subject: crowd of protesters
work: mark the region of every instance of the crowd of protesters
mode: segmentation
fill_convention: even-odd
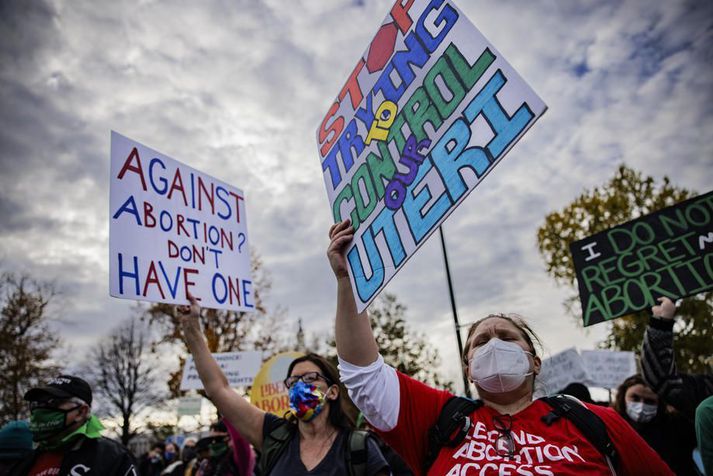
[[[653,309],[641,349],[641,374],[631,376],[621,384],[611,407],[593,403],[587,387],[575,382],[553,396],[534,399],[535,383],[541,367],[540,340],[521,316],[492,313],[470,325],[461,367],[477,390],[479,400],[470,400],[429,386],[397,371],[382,360],[367,312],[357,312],[344,254],[355,233],[348,220],[331,227],[328,258],[337,282],[336,336],[338,369],[322,356],[311,353],[291,361],[283,384],[289,392],[290,411],[280,416],[267,413],[234,392],[209,350],[199,323],[201,308],[189,294],[190,305],[178,307],[184,336],[206,393],[222,417],[198,438],[155,442],[146,453],[136,457],[118,442],[102,436],[103,425],[92,412],[92,387],[81,378],[63,374],[24,394],[31,415],[29,421],[13,421],[0,428],[0,476],[109,475],[123,476],[382,475],[577,475],[713,475],[713,375],[691,375],[678,372],[673,352],[675,303],[663,297]]]

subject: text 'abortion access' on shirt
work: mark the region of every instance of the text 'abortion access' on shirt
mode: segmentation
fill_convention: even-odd
[[[492,408],[483,406],[470,415],[473,423],[463,442],[453,448],[443,447],[427,475],[454,476],[519,475],[523,476],[550,475],[607,475],[611,473],[604,457],[568,419],[560,418],[548,426],[540,418],[553,410],[543,401],[534,401],[530,406],[511,417],[504,417]],[[418,474],[422,474],[423,462],[426,454],[428,429],[435,423],[444,404],[452,395],[447,392],[434,389],[399,373],[400,403],[398,423],[394,429],[382,434],[384,440],[396,450]],[[660,458],[617,413],[608,408],[587,406],[604,421],[621,460],[619,474],[672,474]],[[507,439],[512,439],[511,458],[503,446]]]

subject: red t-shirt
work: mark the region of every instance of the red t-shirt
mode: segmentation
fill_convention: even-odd
[[[52,476],[59,475],[64,454],[63,452],[51,451],[46,452],[42,452],[38,457],[28,474],[28,476]]]
[[[543,401],[534,401],[530,406],[511,417],[510,433],[514,442],[514,457],[500,456],[494,445],[503,432],[497,430],[492,418],[502,416],[492,408],[483,405],[470,416],[473,424],[462,443],[454,448],[444,447],[427,474],[431,476],[464,476],[515,475],[524,476],[547,475],[607,475],[611,473],[604,457],[569,420],[560,417],[549,427],[540,420],[553,409]],[[400,391],[400,406],[397,426],[390,431],[381,433],[382,438],[401,455],[418,476],[423,474],[423,464],[428,447],[427,432],[435,423],[443,406],[453,394],[431,388],[398,372]],[[613,409],[587,405],[606,424],[609,435],[619,455],[618,475],[673,475],[670,469],[633,429]]]

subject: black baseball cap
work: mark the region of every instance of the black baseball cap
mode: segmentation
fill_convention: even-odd
[[[84,380],[78,377],[67,375],[61,375],[52,379],[43,386],[33,388],[25,393],[24,399],[28,401],[39,401],[51,397],[67,399],[73,397],[77,397],[90,405],[92,401],[92,393],[90,385]]]

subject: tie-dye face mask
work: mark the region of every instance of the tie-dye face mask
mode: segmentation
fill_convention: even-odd
[[[300,380],[290,387],[289,391],[290,411],[297,418],[305,422],[309,422],[319,414],[323,410],[325,402],[325,394],[313,384],[307,384]]]

